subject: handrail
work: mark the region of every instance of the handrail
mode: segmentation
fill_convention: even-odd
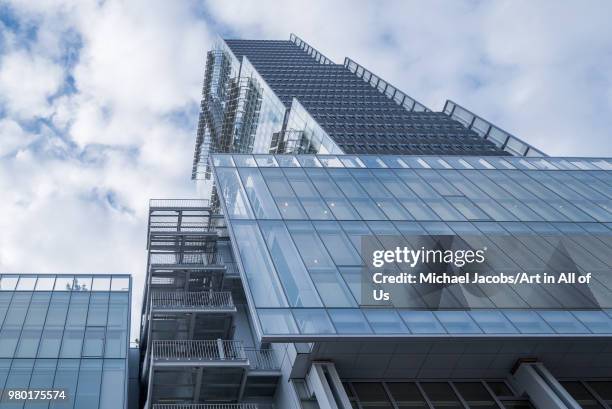
[[[150,253],[150,264],[155,265],[177,265],[181,264],[208,265],[219,265],[223,264],[223,258],[221,254],[216,252],[206,253],[208,252],[199,252],[195,253]]]
[[[333,61],[328,58],[313,47],[311,46],[296,35],[292,33],[290,35],[290,41],[303,50],[321,64],[327,65],[334,64]]]
[[[281,362],[278,355],[278,351],[271,349],[265,349],[245,348],[246,355],[249,361],[250,369],[255,370],[279,370],[281,366]]]
[[[217,339],[219,340],[152,340],[152,355],[154,360],[195,360],[216,361],[247,360],[246,354],[241,341]]]
[[[477,134],[484,139],[492,142],[499,148],[516,156],[530,156],[543,157],[548,155],[539,150],[506,131],[505,131],[489,122],[465,108],[448,99],[445,104],[443,112]]]
[[[258,409],[258,405],[253,403],[221,403],[217,404],[153,404],[153,409]]]
[[[388,98],[394,101],[398,105],[409,111],[420,112],[430,112],[431,110],[421,103],[401,91],[350,58],[346,57],[344,61],[344,67],[370,85]]]
[[[231,292],[227,291],[219,292],[183,292],[161,291],[156,291],[152,293],[152,304],[155,309],[174,309],[178,308],[191,309],[200,309],[204,308],[211,309],[225,309],[234,308],[234,304]]]
[[[149,204],[149,208],[166,208],[170,209],[175,208],[191,208],[195,209],[202,208],[206,208],[210,207],[210,200],[206,199],[150,199]]]
[[[177,222],[172,222],[150,221],[150,231],[155,233],[164,232],[214,232],[219,233],[224,232],[227,228],[227,226],[216,226],[212,225],[208,222],[181,222],[180,226]]]

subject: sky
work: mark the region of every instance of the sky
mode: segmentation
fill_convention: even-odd
[[[612,25],[612,1],[457,1],[257,0],[252,1],[128,0],[0,0],[0,273],[132,273],[134,277],[134,309],[139,308],[146,262],[145,240],[148,198],[194,198],[196,189],[190,178],[206,52],[217,36],[250,39],[287,39],[292,31],[338,64],[350,57],[433,110],[441,110],[449,98],[553,156],[612,156]],[[133,314],[133,329],[138,324],[138,314]]]

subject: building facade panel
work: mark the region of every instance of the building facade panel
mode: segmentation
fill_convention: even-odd
[[[0,407],[41,407],[68,408],[127,408],[127,377],[128,373],[127,354],[129,339],[129,329],[131,278],[126,275],[20,275],[2,274],[0,278],[0,317],[2,322],[0,332],[0,387],[4,391]],[[50,401],[10,399],[10,390],[36,390],[63,391],[64,397]]]

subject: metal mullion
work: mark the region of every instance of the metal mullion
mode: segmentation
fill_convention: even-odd
[[[353,386],[352,382],[346,382],[346,383],[351,390],[353,397],[354,395],[355,400],[354,401],[348,400],[352,403],[356,403],[359,409],[363,409],[363,407],[361,404],[359,397],[356,392]]]
[[[607,409],[611,409],[609,405],[605,402],[593,388],[585,381],[579,380],[581,381],[579,381],[596,400],[597,402],[601,404],[603,408]]]
[[[470,407],[464,399],[456,387],[455,388],[454,382],[450,381],[448,381],[448,383],[461,403],[464,407],[466,409],[470,409]]]
[[[435,409],[431,401],[428,396],[425,392],[420,383],[421,382],[415,382],[415,384],[421,395],[425,401],[427,405],[430,409]]]
[[[388,387],[386,382],[381,382],[384,390],[390,402],[394,409],[399,409],[399,407],[395,401],[395,400]]]
[[[492,390],[489,386],[488,383],[483,380],[480,381],[480,382],[489,393],[492,397],[495,402],[498,406],[500,408],[504,408],[504,406],[502,402]]]

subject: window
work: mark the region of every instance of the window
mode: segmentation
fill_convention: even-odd
[[[236,245],[240,252],[243,268],[248,281],[248,287],[253,297],[257,307],[275,307],[288,306],[279,282],[273,263],[269,256],[265,243],[255,222],[247,221],[233,223],[233,228],[236,241]]]
[[[290,306],[295,307],[315,307],[322,306],[314,286],[286,227],[282,221],[265,221],[259,223],[262,234],[265,240],[271,256],[288,299]]]

